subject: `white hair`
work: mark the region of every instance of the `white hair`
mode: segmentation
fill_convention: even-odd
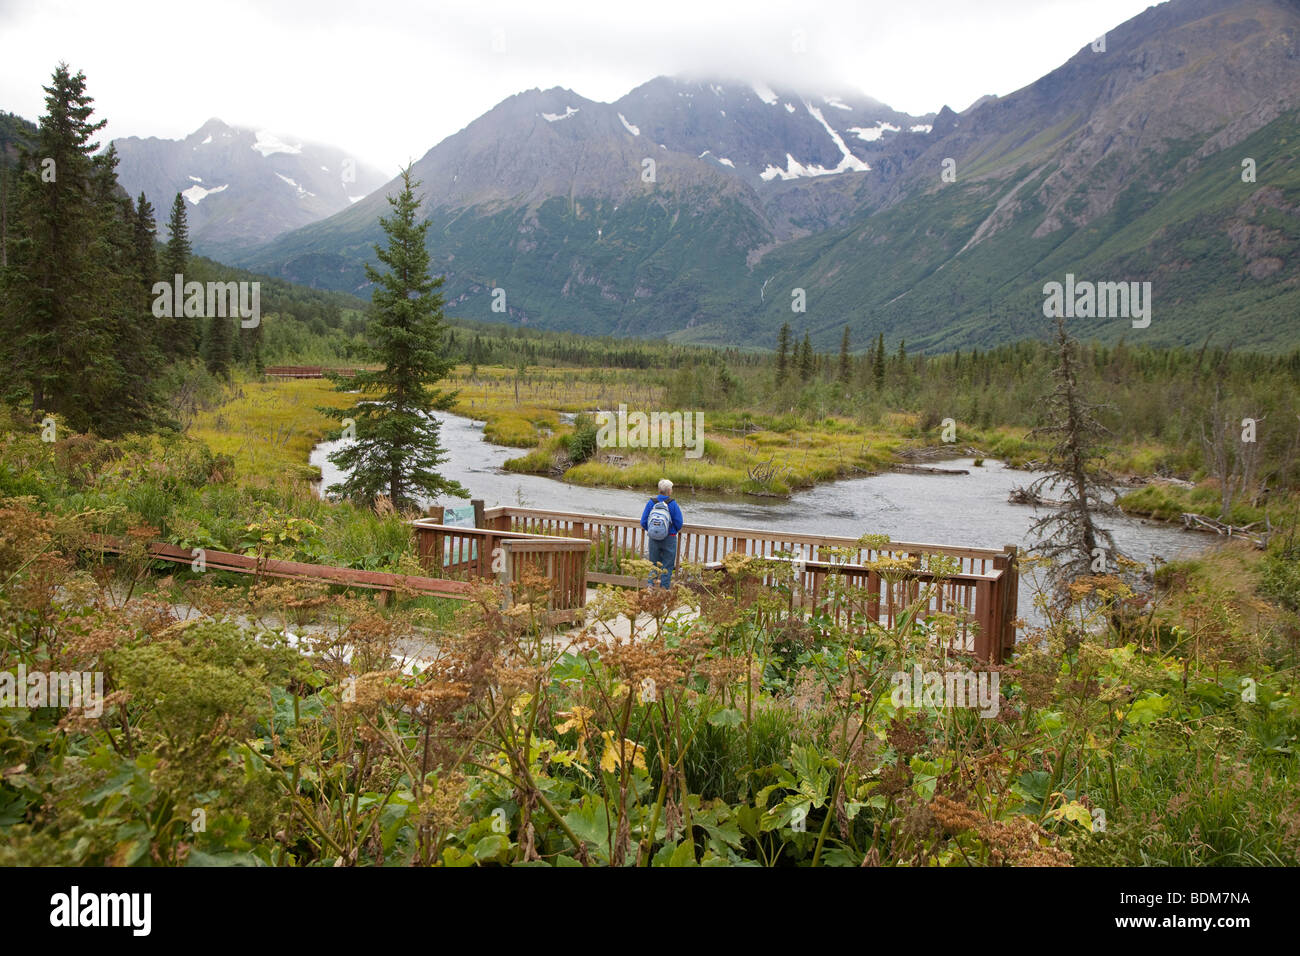
[[[665,478],[658,481],[658,491],[662,494],[667,495],[671,495],[673,486],[673,482]]]

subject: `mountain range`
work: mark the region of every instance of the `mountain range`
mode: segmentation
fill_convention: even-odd
[[[1044,285],[1057,281],[1151,282],[1151,322],[1144,327],[1124,316],[1070,319],[1079,335],[1102,340],[1197,345],[1211,337],[1224,346],[1277,350],[1300,346],[1300,0],[1169,0],[1112,29],[1039,80],[1004,97],[985,96],[964,110],[911,116],[852,90],[805,89],[717,75],[656,77],[609,104],[561,88],[521,91],[434,146],[414,164],[433,260],[452,316],[559,329],[741,347],[772,347],[783,322],[824,350],[836,347],[846,324],[858,348],[879,336],[929,351],[978,348],[1045,334]],[[365,274],[397,184],[357,164],[354,182],[340,182],[344,151],[293,142],[211,121],[182,141],[118,139],[120,181],[133,196],[143,189],[163,213],[177,190],[187,194],[196,249],[232,264],[319,288],[369,295]]]
[[[266,131],[232,126],[215,117],[181,140],[129,137],[112,140],[119,156],[118,180],[133,200],[143,192],[154,207],[164,235],[167,215],[177,192],[185,198],[191,242],[198,253],[227,259],[254,245],[262,244],[292,230],[335,214],[386,183],[389,177],[336,147],[307,143]]]

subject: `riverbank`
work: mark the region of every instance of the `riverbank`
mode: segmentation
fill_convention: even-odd
[[[791,414],[777,416],[743,412],[702,412],[703,436],[698,457],[687,457],[687,448],[595,448],[587,460],[574,461],[574,417],[600,409],[658,410],[664,405],[663,390],[628,371],[600,370],[600,374],[541,368],[519,370],[461,366],[447,384],[457,394],[452,413],[483,423],[482,440],[523,452],[497,463],[511,473],[546,477],[589,488],[644,489],[666,476],[684,493],[781,499],[828,482],[913,470],[914,466],[948,468],[955,459],[1000,460],[1009,467],[1032,470],[1048,449],[1022,428],[969,429],[960,423],[930,422],[913,413],[887,413],[874,422],[830,416],[813,421]],[[347,407],[355,398],[322,379],[281,381],[238,380],[219,406],[201,411],[187,433],[235,461],[237,474],[271,480],[289,477],[317,482],[321,468],[307,462],[313,448],[338,433],[339,423],[318,409]],[[1123,496],[1125,512],[1159,520],[1177,520],[1183,511],[1210,511],[1217,494],[1212,488],[1185,489],[1151,477],[1167,451],[1153,444],[1113,450],[1106,461],[1117,476],[1146,483]],[[1241,524],[1255,519],[1245,511],[1235,516]]]

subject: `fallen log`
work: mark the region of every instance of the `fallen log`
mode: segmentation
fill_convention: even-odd
[[[949,469],[936,467],[898,463],[892,466],[892,470],[899,472],[925,474],[962,475],[967,475],[971,472],[965,469]]]
[[[1263,550],[1267,545],[1271,532],[1271,524],[1265,518],[1266,530],[1262,535],[1250,532],[1262,522],[1257,521],[1243,526],[1235,526],[1207,516],[1194,513],[1181,513],[1184,529],[1210,532],[1229,537],[1240,537],[1252,542],[1257,549]]]
[[[1038,507],[1057,507],[1065,503],[1059,500],[1045,498],[1028,488],[1017,486],[1008,494],[1008,502],[1014,504],[1020,504]]]

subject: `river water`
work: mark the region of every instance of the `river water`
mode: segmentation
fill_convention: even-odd
[[[884,534],[897,541],[997,548],[1010,544],[1026,547],[1033,543],[1027,533],[1036,513],[1033,507],[1010,504],[1006,499],[1013,486],[1029,484],[1039,474],[1011,469],[992,459],[977,468],[970,458],[942,462],[941,467],[968,470],[968,475],[891,473],[833,481],[797,493],[789,499],[692,495],[686,488],[675,490],[687,522],[858,537],[863,534]],[[508,505],[637,517],[654,489],[588,488],[541,476],[512,474],[501,469],[502,462],[523,452],[483,441],[483,423],[440,411],[441,440],[450,457],[440,472],[458,481],[489,506]],[[1203,551],[1214,539],[1160,523],[1132,517],[1107,520],[1119,550],[1144,563],[1157,556],[1167,561]],[[340,470],[326,459],[339,442],[318,444],[309,459],[322,470],[324,487],[341,479]],[[465,502],[449,499],[442,504],[462,506]]]

